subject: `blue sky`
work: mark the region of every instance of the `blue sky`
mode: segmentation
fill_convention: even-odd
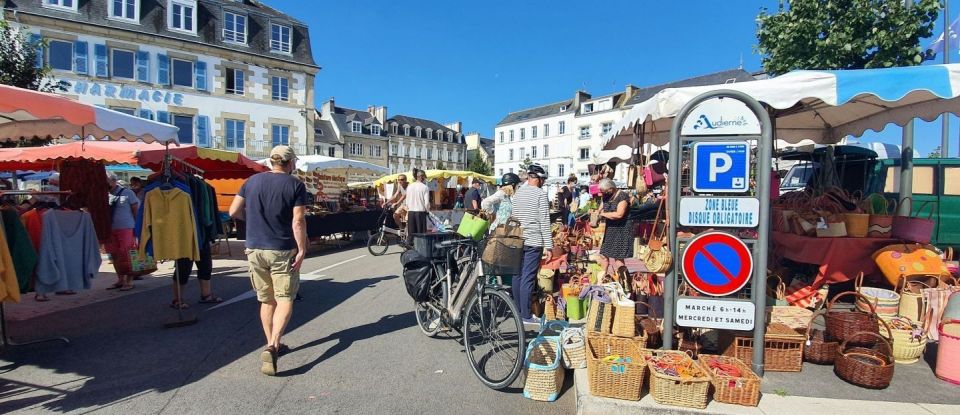
[[[559,0],[499,1],[376,0],[363,2],[343,1],[264,0],[269,4],[309,24],[315,61],[323,68],[317,76],[316,97],[318,105],[333,95],[339,106],[364,109],[369,105],[387,105],[390,114],[403,114],[442,122],[463,121],[465,130],[492,136],[494,125],[509,112],[567,99],[578,89],[585,89],[595,96],[621,90],[628,84],[647,86],[737,67],[742,59],[745,70],[760,71],[760,57],[754,53],[756,17],[762,6],[775,11],[778,1],[602,1],[594,2]],[[918,153],[925,155],[940,143],[940,121],[928,126],[919,121],[916,131]],[[900,143],[899,127],[891,127],[878,134],[869,134],[861,140]],[[956,154],[960,122],[953,116],[950,154]]]

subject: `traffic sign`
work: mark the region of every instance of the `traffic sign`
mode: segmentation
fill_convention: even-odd
[[[691,286],[701,293],[713,296],[724,296],[732,294],[743,288],[751,278],[753,270],[753,260],[752,255],[745,243],[735,236],[721,232],[708,232],[699,235],[692,239],[687,245],[682,256],[681,267],[685,279]]]
[[[688,297],[677,299],[676,321],[679,326],[744,331],[752,330],[755,325],[755,306],[752,302],[740,300],[725,300]]]
[[[697,142],[692,145],[692,163],[691,174],[693,179],[692,188],[695,192],[712,193],[745,193],[749,187],[750,155],[750,144],[744,140],[734,142]]]
[[[711,227],[737,227],[750,228],[759,226],[759,217],[760,203],[758,199],[751,197],[685,197],[680,200],[679,220],[681,225],[686,226]]]

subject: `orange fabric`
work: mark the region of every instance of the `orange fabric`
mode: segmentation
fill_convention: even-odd
[[[39,253],[41,244],[42,226],[42,218],[40,213],[35,209],[33,209],[21,215],[21,220],[25,227],[30,238],[35,251]]]
[[[875,252],[872,256],[878,267],[891,285],[897,286],[900,281],[901,277],[917,275],[951,275],[945,264],[937,253],[933,250],[933,246],[917,244],[897,243],[885,247]]]
[[[95,119],[94,107],[56,94],[39,92],[0,84],[0,113],[13,113],[19,111],[25,111],[37,119],[63,119],[75,125],[84,125],[94,123]]]

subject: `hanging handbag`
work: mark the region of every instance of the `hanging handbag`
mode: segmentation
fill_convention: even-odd
[[[507,223],[498,225],[493,231],[492,236],[504,237],[508,236],[513,237],[522,237],[522,228],[518,220],[510,218]]]
[[[648,242],[649,251],[643,260],[649,272],[656,273],[664,273],[668,271],[672,265],[673,259],[672,254],[664,241],[668,227],[666,221],[664,221],[661,234],[658,238],[656,235],[656,228],[659,223],[660,218],[660,214],[663,210],[664,203],[662,201],[658,207],[653,232],[654,237]]]

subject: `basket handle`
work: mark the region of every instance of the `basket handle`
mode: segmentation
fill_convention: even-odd
[[[915,217],[921,217],[920,215],[926,206],[931,206],[930,212],[929,213],[926,219],[931,220],[932,220],[934,214],[936,209],[936,205],[930,201],[925,201],[920,206],[917,211],[917,216]]]
[[[537,368],[547,370],[553,370],[558,368],[560,360],[561,360],[560,345],[558,340],[551,339],[542,336],[538,336],[533,340],[531,341],[527,348],[525,357],[524,366],[530,367],[534,366]],[[549,365],[534,364],[530,362],[530,356],[535,346],[544,342],[549,343],[553,342],[556,346],[557,353],[554,357],[553,362]]]
[[[776,293],[778,299],[785,298],[785,294],[786,286],[782,279],[779,275],[775,274],[768,274],[767,279],[768,283],[768,287],[770,286],[769,282],[771,278],[776,278],[778,281],[776,285],[775,293]]]
[[[635,303],[640,304],[646,305],[648,309],[648,313],[650,314],[650,318],[655,319],[659,318],[658,317],[655,310],[653,306],[646,302],[637,300],[634,300]]]
[[[863,285],[864,273],[865,272],[859,272],[855,280],[855,291],[859,293]]]
[[[845,340],[844,340],[839,347],[838,345],[840,354],[843,354],[846,350],[847,344],[851,338],[857,338],[863,335],[868,335],[880,339],[887,349],[885,355],[891,363],[893,362],[892,353],[892,347],[890,343],[887,339],[880,335],[872,332],[861,331],[856,333],[852,336],[850,336]],[[889,333],[889,326],[887,326],[888,331]]]
[[[896,292],[901,293],[907,289],[908,284],[919,284],[924,286],[927,288],[935,288],[924,282],[919,280],[915,281],[908,281],[912,276],[901,276],[896,287],[895,286]],[[941,281],[937,278],[935,278],[936,281]],[[940,285],[935,283],[934,285]]]
[[[825,310],[819,309],[813,313],[807,326],[806,337],[806,341],[809,342],[812,340],[812,335],[813,323],[817,316],[825,316]]]
[[[836,296],[830,301],[826,308],[827,311],[830,312],[833,306],[839,298],[846,296],[851,295],[863,300],[870,308],[871,314],[876,315],[876,309],[870,300],[866,297],[858,292],[852,291],[847,291]]]
[[[891,342],[893,342],[892,330],[889,324],[884,319],[878,318],[878,320],[883,326],[886,330],[888,335],[887,338]],[[892,354],[892,349],[891,352]]]

